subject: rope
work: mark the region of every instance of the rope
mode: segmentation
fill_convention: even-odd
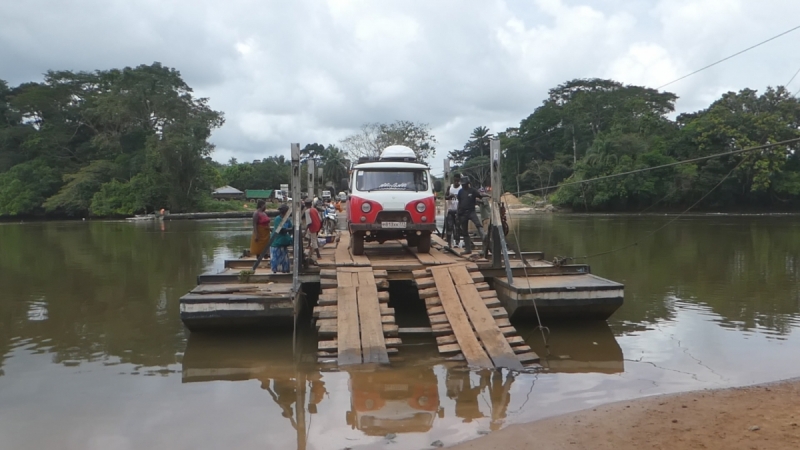
[[[537,328],[540,330],[547,354],[550,357],[550,347],[545,336],[545,329],[549,335],[550,333],[550,329],[542,325],[542,323],[535,298],[533,298],[532,301],[533,305],[538,324]],[[531,294],[532,290],[529,280],[527,270],[527,264],[525,264],[523,259],[523,268],[525,276],[526,282],[528,285],[528,293]],[[521,250],[519,235],[516,228],[520,225],[518,220],[516,226],[513,230],[515,239],[517,243],[517,248]],[[520,257],[522,261],[522,256],[520,253]]]

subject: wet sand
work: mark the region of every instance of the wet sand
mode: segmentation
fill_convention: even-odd
[[[490,435],[452,447],[459,450],[476,449],[495,449],[510,450],[535,448],[539,450],[562,449],[578,450],[587,449],[676,449],[724,449],[728,450],[747,449],[800,449],[800,378],[772,384],[721,390],[710,390],[641,399],[612,404],[527,424],[514,425]]]

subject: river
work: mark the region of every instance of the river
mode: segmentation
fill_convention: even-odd
[[[652,235],[670,216],[542,215],[512,220],[512,237],[518,233],[523,251],[543,250],[548,258],[584,256],[635,245],[587,260],[594,274],[625,284],[625,305],[606,323],[545,323],[548,348],[535,324],[516,324],[528,344],[540,355],[547,370],[538,373],[472,372],[442,363],[430,338],[404,339],[403,360],[388,370],[337,371],[314,364],[314,336],[306,325],[299,335],[300,364],[292,362],[292,337],[284,332],[238,335],[191,335],[179,321],[178,298],[195,286],[198,273],[221,269],[224,260],[238,254],[249,242],[247,220],[156,223],[90,222],[0,223],[0,449],[259,449],[428,448],[436,441],[449,445],[483,435],[504,426],[620,400],[665,393],[744,385],[800,376],[800,216],[703,215],[684,217]]]

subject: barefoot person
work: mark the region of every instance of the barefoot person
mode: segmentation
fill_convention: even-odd
[[[265,211],[266,207],[266,203],[263,199],[257,201],[257,209],[254,213],[252,219],[253,228],[250,245],[250,255],[257,257],[262,254],[262,253],[269,244],[270,234],[270,220]]]
[[[305,203],[306,207],[306,217],[307,233],[309,240],[309,256],[313,264],[317,264],[313,254],[315,251],[317,260],[322,258],[321,257],[319,246],[318,234],[322,227],[322,221],[318,209],[312,206],[312,201],[308,198]]]

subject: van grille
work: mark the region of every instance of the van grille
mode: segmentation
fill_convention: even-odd
[[[407,211],[382,211],[377,214],[376,220],[378,223],[385,222],[402,222],[413,223],[412,219],[410,215]]]

